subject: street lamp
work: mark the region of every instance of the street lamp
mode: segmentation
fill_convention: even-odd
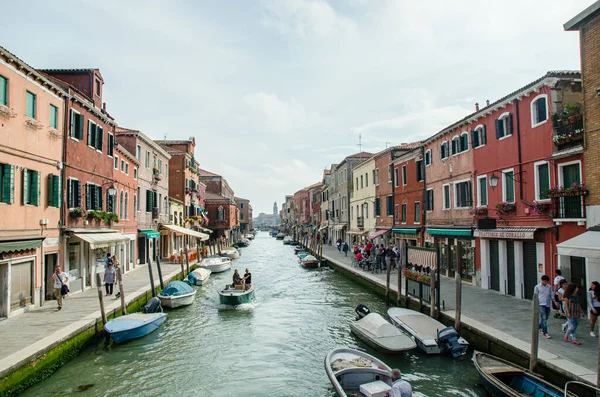
[[[489,181],[489,185],[494,191],[497,186],[499,181],[499,177],[494,173],[491,174]]]
[[[107,191],[108,195],[112,196],[116,196],[117,192],[117,190],[114,186],[114,184],[111,184],[107,189]]]

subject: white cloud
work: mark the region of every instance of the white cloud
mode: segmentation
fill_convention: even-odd
[[[276,94],[261,92],[249,95],[243,98],[244,103],[254,112],[255,121],[271,131],[278,134],[290,134],[296,132],[302,127],[306,120],[306,112],[303,106],[293,99],[289,101],[282,101]]]

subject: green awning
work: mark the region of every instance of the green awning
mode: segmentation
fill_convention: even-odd
[[[203,207],[199,206],[200,205],[193,204],[195,208],[196,208],[198,212],[202,212],[204,211]]]
[[[459,236],[472,237],[472,229],[450,228],[445,229],[443,228],[427,228],[427,233],[431,235],[454,236]]]
[[[14,241],[4,242],[0,242],[0,253],[11,252],[17,252],[23,250],[36,249],[42,247],[42,241],[44,237],[37,238],[39,239],[25,240]]]
[[[416,235],[417,233],[418,228],[392,228],[392,232],[394,233],[411,234]]]
[[[155,238],[160,238],[160,234],[158,231],[150,229],[151,230],[140,230],[139,232],[144,235],[148,238],[154,239]]]

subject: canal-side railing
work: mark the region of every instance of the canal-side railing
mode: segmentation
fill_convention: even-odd
[[[432,248],[411,246],[407,246],[405,252],[405,264],[403,272],[405,283],[405,290],[408,295],[417,299],[421,302],[425,302],[431,305],[431,283],[433,279],[432,273],[435,273],[435,304],[439,313],[440,305],[440,277],[439,248]]]

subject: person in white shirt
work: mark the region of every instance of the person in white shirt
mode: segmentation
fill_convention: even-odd
[[[548,283],[550,279],[546,274],[541,277],[541,283],[537,285],[534,290],[534,296],[537,292],[539,303],[540,320],[539,327],[539,331],[543,334],[546,339],[550,338],[547,328],[547,320],[549,316],[552,301],[553,297],[552,287]]]
[[[391,390],[388,394],[389,397],[412,397],[412,388],[409,382],[406,381],[401,378],[401,373],[399,369],[393,369],[391,372],[391,378],[393,383]]]
[[[68,280],[68,277],[66,273],[62,272],[60,266],[57,266],[51,278],[54,282],[54,295],[57,301],[58,305],[58,310],[62,310],[63,298],[61,292],[62,286],[67,284]]]
[[[555,272],[555,277],[553,281],[554,300],[556,303],[555,308],[555,312],[554,317],[556,318],[560,318],[562,313],[561,312],[561,303],[558,299],[558,289],[560,288],[560,284],[561,280],[565,280],[560,269],[556,269]]]
[[[600,315],[600,283],[597,281],[592,281],[588,293],[588,308],[590,312],[591,321],[590,322],[590,336],[596,337],[594,330],[597,320],[598,315]]]

